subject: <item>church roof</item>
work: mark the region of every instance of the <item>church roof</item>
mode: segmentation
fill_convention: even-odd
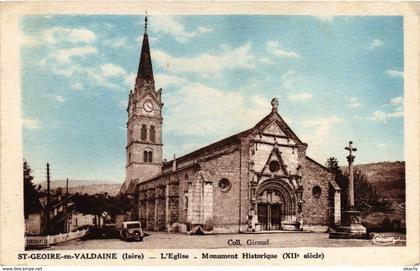
[[[145,29],[143,37],[142,49],[141,50],[140,59],[137,76],[136,81],[136,86],[140,87],[141,86],[145,83],[154,84],[154,79],[152,65],[151,57],[148,38],[147,29],[147,15],[145,18]]]
[[[178,158],[176,158],[177,163],[181,163],[181,162],[193,159],[196,157],[200,157],[201,155],[214,149],[216,149],[234,143],[240,143],[240,138],[253,128],[241,132],[233,135],[206,146],[194,151],[182,156]],[[169,160],[171,161],[164,162],[164,168],[171,167],[173,163],[174,160]]]

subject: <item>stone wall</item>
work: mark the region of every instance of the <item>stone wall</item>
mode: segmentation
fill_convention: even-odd
[[[146,229],[149,230],[154,230],[155,224],[155,189],[151,188],[149,188],[146,193],[146,215],[145,213],[146,220]]]
[[[166,187],[166,228],[170,228],[172,224],[178,222],[179,220],[179,184],[177,183],[175,184],[168,184]]]
[[[151,163],[146,163],[136,162],[132,161],[126,168],[127,180],[128,181],[138,180],[138,183],[140,183],[157,176],[161,175],[161,163],[157,162]],[[133,150],[132,157],[131,159],[143,159],[143,151],[147,148],[147,150],[152,150],[154,155],[159,152],[157,148],[155,149],[149,148],[151,147],[146,147],[142,149],[139,146],[138,150]]]
[[[239,210],[240,215],[239,224],[239,231],[242,232],[246,231],[248,228],[248,223],[250,206],[251,202],[250,203],[251,196],[250,189],[251,191],[250,174],[250,169],[251,169],[249,161],[250,161],[250,149],[248,141],[244,140],[241,145],[240,156],[240,162],[239,160],[240,168],[240,177],[239,184],[240,188],[239,197],[240,195]]]
[[[171,172],[141,184],[139,188],[139,210],[141,222],[145,224],[148,230],[167,230],[171,231],[178,230],[191,230],[194,225],[202,225],[205,230],[214,230],[218,232],[239,232],[239,202],[245,201],[245,208],[247,208],[247,186],[240,191],[240,171],[241,151],[238,144],[231,144],[215,150],[212,156],[208,154],[191,165],[186,162],[178,164],[179,166],[188,165],[184,168],[176,168]],[[223,178],[228,179],[231,185],[228,189],[220,189],[219,182]],[[242,216],[242,223],[246,224],[247,214],[246,210]]]
[[[155,192],[155,223],[154,230],[159,231],[165,230],[166,226],[166,191],[165,186],[161,185],[160,185],[156,187]]]
[[[170,230],[172,224],[179,222],[179,182],[177,176],[162,176],[146,183],[140,184],[138,189],[139,197],[139,212],[140,222],[144,225],[146,229],[159,231]]]
[[[190,204],[191,194],[192,184],[192,180],[194,177],[194,172],[190,170],[185,170],[187,171],[183,171],[180,177],[180,182],[178,187],[179,193],[178,201],[179,203],[177,207],[179,216],[178,221],[186,225],[189,221],[188,217],[192,216],[190,215],[188,211],[188,207]]]
[[[333,210],[333,204],[330,200],[330,182],[333,178],[332,174],[330,173],[322,166],[310,159],[306,159],[306,162],[303,168],[303,173],[302,184],[304,189],[303,194],[303,228],[308,229],[316,225],[321,226],[323,225],[328,226],[330,223],[330,215]],[[314,187],[320,187],[320,192],[319,196],[314,195]]]
[[[209,231],[213,229],[212,221],[213,213],[213,198],[212,181],[205,175],[203,171],[198,172],[196,180],[192,184],[191,191],[188,192],[189,198],[188,210],[189,208],[188,222],[192,225],[201,225],[205,230]]]
[[[224,149],[227,153],[227,154],[202,163],[202,172],[204,172],[207,179],[212,182],[212,186],[210,187],[213,197],[212,207],[214,211],[212,218],[212,222],[215,232],[238,232],[239,219],[240,197],[240,150],[235,146]],[[218,186],[221,179],[227,179],[231,186],[223,190]]]

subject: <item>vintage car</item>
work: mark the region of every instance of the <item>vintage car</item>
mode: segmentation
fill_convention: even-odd
[[[123,240],[128,241],[143,241],[144,235],[144,233],[142,229],[141,224],[139,221],[124,221],[126,222],[122,222],[122,227],[120,231],[120,236]]]

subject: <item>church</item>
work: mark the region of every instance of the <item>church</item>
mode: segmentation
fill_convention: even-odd
[[[267,104],[267,115],[253,127],[170,161],[163,161],[162,156],[162,125],[163,121],[161,89],[156,90],[148,38],[146,17],[146,24],[135,85],[128,98],[128,109],[126,160],[126,178],[120,193],[128,195],[135,199],[133,219],[139,219],[146,230],[183,232],[188,233],[228,233],[270,231],[309,231],[326,232],[329,228],[341,223],[340,188],[335,181],[333,175],[322,165],[306,155],[308,144],[302,142],[281,117],[279,113],[278,100],[273,97],[271,105]]]

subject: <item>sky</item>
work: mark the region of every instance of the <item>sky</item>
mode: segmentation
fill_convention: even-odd
[[[323,164],[330,155],[336,157],[342,166],[347,162],[345,147],[351,139],[357,148],[355,164],[404,160],[403,65],[403,18],[396,16],[323,16],[149,16],[148,33],[156,87],[163,88],[163,154],[166,159],[185,154],[253,126],[271,111],[270,100],[276,96],[279,101],[279,113],[302,141],[308,143],[307,155]],[[50,163],[52,179],[102,180],[123,183],[125,176],[125,155],[128,94],[133,87],[138,66],[141,42],[144,30],[144,16],[102,16],[39,15],[23,17],[21,21],[22,40],[21,47],[21,76],[23,131],[23,156],[32,167],[36,182],[45,181],[45,164]]]

